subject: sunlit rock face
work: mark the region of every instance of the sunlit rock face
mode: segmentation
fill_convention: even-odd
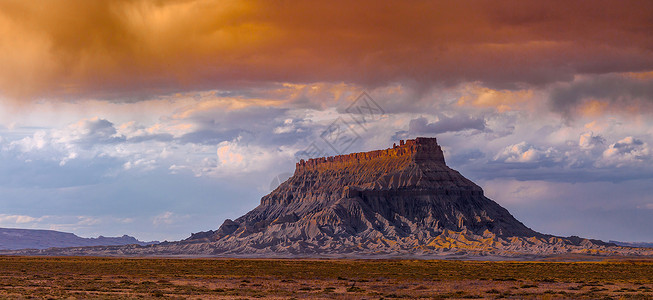
[[[530,229],[516,219],[505,209],[485,196],[481,188],[445,164],[443,153],[435,138],[418,138],[411,140],[403,141],[389,149],[314,159],[297,163],[294,175],[269,194],[263,197],[259,206],[236,220],[227,220],[218,230],[194,234],[187,242],[210,242],[217,253],[430,253],[465,249],[472,251],[567,251],[566,246],[577,245],[582,242],[598,247],[598,243],[587,240],[577,241],[544,235]]]

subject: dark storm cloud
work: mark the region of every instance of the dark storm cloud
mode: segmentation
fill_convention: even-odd
[[[127,141],[131,143],[138,143],[150,141],[167,142],[171,141],[175,138],[172,134],[162,133],[160,134],[155,134],[141,135],[128,138]]]
[[[652,32],[653,1],[516,1],[497,2],[479,1],[292,1],[277,3],[261,1],[97,1],[65,0],[40,2],[9,0],[0,3],[0,44],[9,46],[0,48],[0,93],[15,99],[64,98],[143,99],[166,93],[222,88],[232,90],[242,87],[269,83],[346,82],[370,87],[395,82],[412,82],[422,87],[476,81],[491,87],[514,88],[524,84],[539,86],[562,81],[570,81],[578,74],[604,74],[614,72],[639,72],[653,70],[653,45]]]
[[[176,141],[183,144],[186,143],[205,144],[214,145],[224,141],[232,140],[238,137],[243,130],[239,129],[229,129],[225,130],[215,129],[210,129],[206,128],[204,129],[200,129],[187,133],[176,139]]]
[[[482,118],[475,118],[470,116],[460,115],[451,117],[443,116],[438,117],[438,121],[431,123],[429,123],[427,119],[423,117],[411,120],[409,123],[409,133],[414,133],[437,134],[441,133],[459,131],[472,129],[481,130],[485,130],[485,120]]]
[[[423,135],[433,135],[450,132],[455,132],[469,130],[477,130],[481,131],[486,129],[485,120],[481,117],[478,118],[465,115],[456,115],[451,117],[440,115],[437,121],[430,123],[428,121],[425,117],[421,117],[410,120],[407,131],[400,131],[396,133],[394,139],[399,139],[422,134]]]
[[[553,110],[569,115],[573,115],[580,110],[593,101],[599,105],[603,104],[606,106],[598,109],[613,110],[623,110],[633,112],[653,112],[653,78],[640,78],[618,74],[609,74],[598,76],[588,76],[574,81],[570,83],[560,84],[552,88],[550,95],[550,100]]]
[[[644,142],[638,139],[631,139],[633,140],[625,141],[621,141],[614,144],[611,147],[618,150],[618,152],[623,154],[627,153],[631,153],[641,146],[644,145]]]
[[[479,149],[470,149],[468,150],[463,150],[453,154],[451,157],[447,157],[447,164],[454,166],[461,165],[484,158],[487,155]]]
[[[71,126],[74,129],[72,137],[74,143],[78,143],[87,146],[91,146],[99,144],[103,144],[116,143],[125,141],[125,137],[121,136],[116,136],[117,131],[113,123],[105,119],[94,118],[94,119],[83,120]]]

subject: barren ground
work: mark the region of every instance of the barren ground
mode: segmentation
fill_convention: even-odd
[[[452,261],[432,260],[285,260],[250,259],[93,258],[85,257],[22,257],[0,256],[0,298],[149,298],[153,297],[243,299],[259,298],[274,299],[306,298],[345,299],[418,298],[433,299],[456,298],[526,298],[653,299],[653,260],[620,260],[593,262]]]

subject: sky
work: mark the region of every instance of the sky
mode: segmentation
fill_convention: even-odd
[[[76,233],[83,237],[132,235],[142,240],[180,240],[194,232],[216,229],[227,218],[235,219],[259,204],[260,198],[293,173],[295,162],[303,158],[388,148],[399,140],[421,136],[438,137],[448,165],[480,185],[485,193],[529,227],[544,233],[611,240],[653,242],[653,15],[653,2],[647,1],[340,1],[283,1],[121,0],[109,1],[55,0],[42,2],[2,0],[0,8],[0,227],[51,229]]]

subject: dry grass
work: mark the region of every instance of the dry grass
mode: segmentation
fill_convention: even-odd
[[[498,262],[399,260],[256,260],[234,259],[149,259],[66,257],[0,257],[0,298],[151,298],[155,297],[182,298],[230,298],[234,299],[257,298],[297,299],[310,298],[348,299],[415,298],[435,299],[490,298],[526,298],[653,299],[653,261],[575,262]]]

